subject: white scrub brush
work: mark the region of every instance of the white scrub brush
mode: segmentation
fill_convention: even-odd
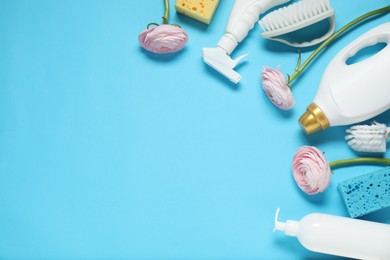
[[[330,5],[329,0],[303,0],[278,9],[264,16],[259,22],[259,24],[263,30],[262,37],[272,40],[279,41],[294,47],[307,47],[315,45],[327,39],[335,30],[335,25],[334,10]],[[327,32],[317,38],[310,41],[299,42],[290,40],[286,37],[286,34],[302,29],[324,20],[329,18],[329,28]]]
[[[347,144],[354,150],[360,152],[386,152],[386,140],[390,139],[390,128],[383,124],[375,122],[371,125],[355,125],[345,131],[349,134],[344,138],[347,140]]]

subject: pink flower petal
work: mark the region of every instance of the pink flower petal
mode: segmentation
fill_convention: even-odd
[[[297,150],[294,156],[293,160],[292,169],[294,178],[298,186],[306,193],[312,195],[317,193],[322,192],[327,188],[330,182],[331,171],[329,164],[320,150],[313,146],[303,146]]]
[[[182,49],[188,41],[188,36],[186,32],[182,29],[180,27],[171,25],[164,24],[156,27],[144,30],[139,36],[138,39],[140,45],[147,50],[159,54],[176,52]]]
[[[295,101],[290,88],[287,83],[285,76],[281,73],[279,69],[273,69],[268,67],[264,67],[262,74],[262,86],[266,94],[273,104],[280,108],[284,110],[289,110],[295,105]]]

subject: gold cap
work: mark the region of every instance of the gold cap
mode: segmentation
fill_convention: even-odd
[[[304,130],[305,130],[306,134],[311,134],[316,132],[320,130],[324,130],[330,126],[330,124],[327,118],[323,112],[315,103],[311,103],[307,108],[305,113],[299,118],[299,123]]]

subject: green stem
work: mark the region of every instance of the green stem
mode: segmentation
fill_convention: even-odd
[[[367,163],[370,164],[377,164],[390,165],[390,158],[386,158],[366,157],[357,157],[359,158],[354,158],[341,160],[337,160],[330,163],[329,162],[329,166],[332,168],[335,168],[343,166],[347,166],[350,165]]]
[[[295,78],[299,77],[298,76],[306,67],[322,50],[324,48],[331,42],[348,29],[353,26],[365,19],[375,15],[383,13],[390,12],[390,5],[385,7],[371,11],[355,19],[344,26],[336,32],[333,34],[318,47],[308,58],[289,78],[288,83],[289,85]]]
[[[169,10],[169,0],[164,0],[164,16],[162,17],[163,21],[162,24],[168,24]]]

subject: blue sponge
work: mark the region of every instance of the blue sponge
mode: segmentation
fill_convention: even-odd
[[[370,173],[355,177],[339,183],[338,188],[346,206],[350,216],[353,218],[359,217],[386,207],[390,207],[390,167],[386,167],[386,168]]]

